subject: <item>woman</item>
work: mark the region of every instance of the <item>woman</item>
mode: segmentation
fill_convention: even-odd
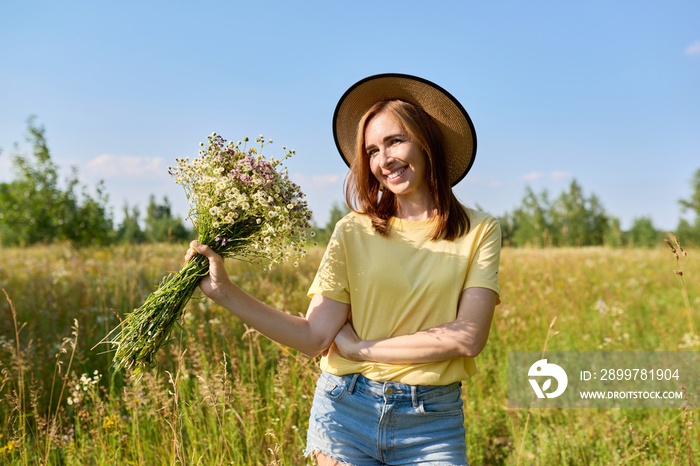
[[[474,358],[485,346],[498,296],[498,265],[500,253],[500,229],[496,218],[463,207],[450,188],[464,177],[474,161],[476,144],[473,126],[465,110],[447,91],[428,81],[408,75],[386,74],[369,77],[355,84],[340,99],[334,117],[334,134],[337,146],[350,169],[345,196],[353,212],[338,222],[309,293],[311,302],[305,319],[277,311],[241,291],[228,280],[222,259],[210,249],[193,241],[188,258],[199,252],[210,259],[210,276],[200,284],[203,292],[268,337],[314,357],[322,352],[321,369],[310,418],[306,452],[323,464],[379,465],[398,464],[467,465],[460,382],[476,372]]]

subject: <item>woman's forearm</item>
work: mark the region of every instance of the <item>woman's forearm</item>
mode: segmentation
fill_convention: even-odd
[[[497,296],[492,290],[481,288],[471,288],[464,291],[457,316],[454,321],[410,334],[375,340],[360,340],[349,323],[344,326],[335,338],[335,342],[340,354],[349,359],[385,363],[403,364],[418,363],[446,360],[458,357],[476,357],[486,345],[489,333]]]
[[[413,334],[400,336],[379,340],[358,340],[348,348],[349,354],[345,355],[350,359],[398,364],[420,363],[452,359],[458,357],[474,357],[479,354],[485,345],[487,339],[482,337],[477,338],[475,329],[464,328],[457,321],[417,332]]]
[[[212,299],[231,312],[246,324],[274,341],[298,350],[312,357],[328,347],[330,341],[324,342],[321,337],[313,333],[308,321],[302,317],[289,314],[274,308],[260,301],[243,291],[236,285],[232,283],[221,290]]]

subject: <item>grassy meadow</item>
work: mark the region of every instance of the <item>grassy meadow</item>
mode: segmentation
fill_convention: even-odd
[[[150,245],[78,250],[61,245],[0,251],[0,360],[0,465],[300,465],[311,464],[303,455],[308,413],[318,371],[317,362],[267,340],[206,299],[194,298],[171,344],[161,354],[160,366],[135,383],[128,374],[111,372],[109,347],[97,344],[125,313],[138,306],[166,272],[179,269],[186,245]],[[464,384],[468,453],[472,465],[700,465],[700,411],[696,409],[508,409],[507,404],[507,370],[508,350],[579,350],[700,350],[700,262],[695,249],[677,258],[663,245],[656,249],[504,249],[501,267],[502,304],[497,308],[489,343],[477,360],[479,373]],[[286,266],[267,272],[229,260],[228,267],[233,279],[252,294],[291,313],[304,313],[308,302],[305,293],[323,252],[315,247],[298,267]]]

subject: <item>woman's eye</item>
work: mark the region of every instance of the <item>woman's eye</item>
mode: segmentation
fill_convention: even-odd
[[[392,144],[397,144],[402,142],[402,139],[399,138],[395,138],[392,140]]]
[[[366,151],[368,156],[371,157],[377,153],[378,153],[378,150],[376,149],[370,149]]]

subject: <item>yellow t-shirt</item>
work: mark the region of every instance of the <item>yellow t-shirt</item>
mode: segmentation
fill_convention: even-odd
[[[498,275],[501,241],[501,232],[498,220],[484,213],[467,209],[471,223],[470,233],[452,241],[430,239],[432,225],[430,221],[406,221],[395,218],[391,220],[391,232],[386,238],[373,230],[370,219],[366,215],[351,213],[338,222],[308,295],[320,294],[331,299],[351,305],[352,323],[359,337],[364,340],[383,339],[412,333],[453,321],[456,317],[460,295],[468,287],[484,287],[499,293]],[[344,358],[332,349],[321,361],[321,370],[339,375],[359,372],[369,379],[377,381],[391,381],[415,385],[444,385],[467,378],[475,373],[476,365],[472,358],[461,358],[420,364],[393,364],[352,361]]]

